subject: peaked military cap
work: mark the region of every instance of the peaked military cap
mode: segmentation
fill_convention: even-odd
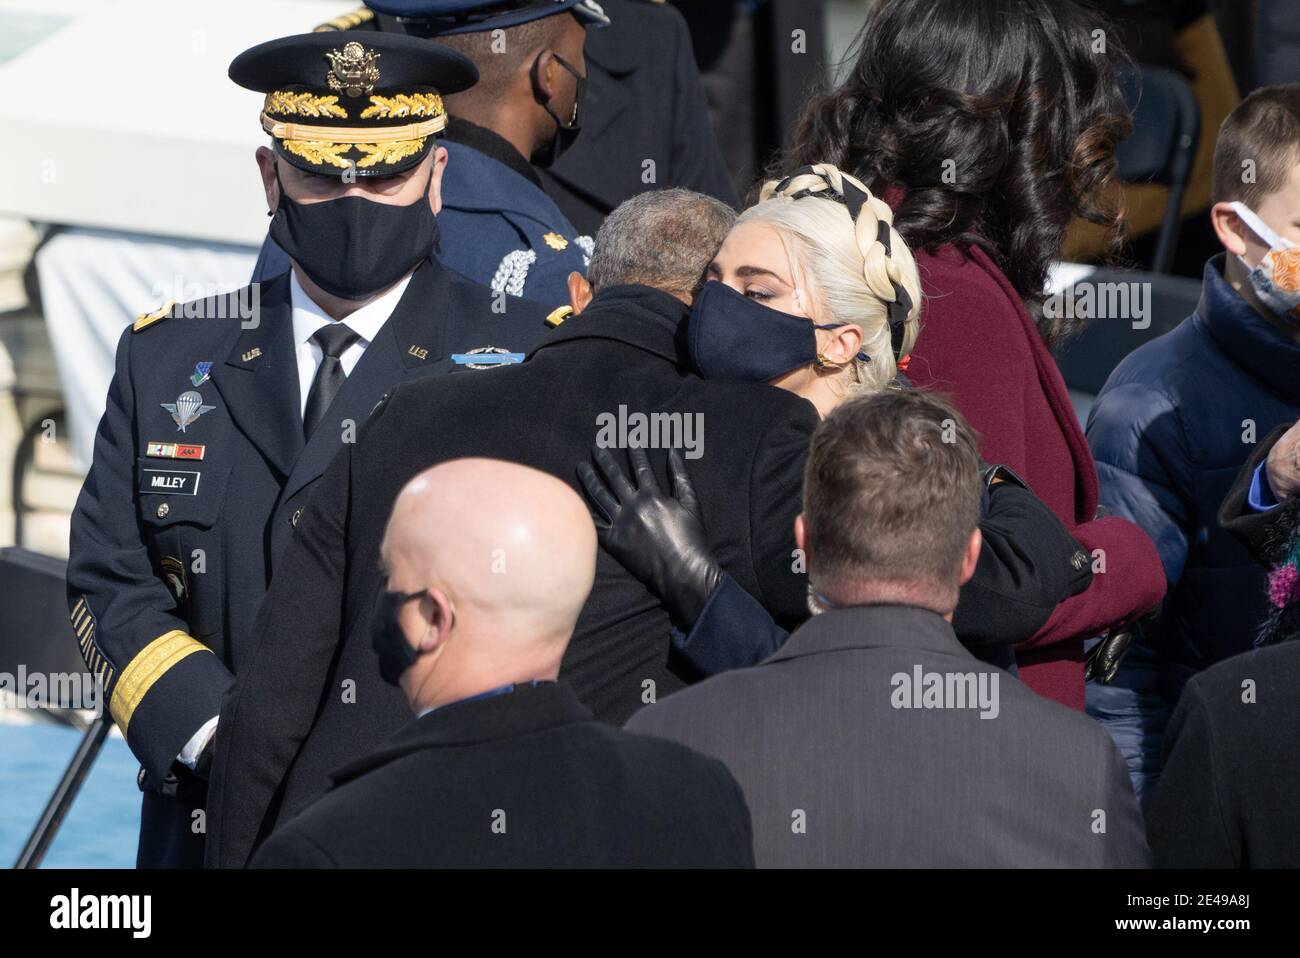
[[[504,29],[560,13],[571,12],[586,26],[606,26],[610,21],[597,0],[367,0],[367,7],[379,13],[397,17],[409,32],[424,36],[439,36]]]
[[[477,69],[468,58],[446,47],[404,34],[347,32],[302,34],[273,40],[244,51],[230,64],[229,77],[240,86],[266,94],[260,118],[263,129],[273,137],[276,151],[295,167],[312,173],[337,175],[350,169],[358,176],[396,175],[420,163],[447,122],[442,95],[463,91],[478,81]]]

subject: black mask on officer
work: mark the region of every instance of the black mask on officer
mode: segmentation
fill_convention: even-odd
[[[373,610],[371,624],[372,647],[378,656],[381,676],[388,684],[398,686],[401,675],[417,661],[419,653],[407,640],[400,623],[400,613],[405,604],[425,595],[425,590],[411,593],[382,591],[377,598]]]
[[[323,291],[346,300],[363,300],[389,287],[426,258],[438,242],[437,222],[427,197],[433,174],[432,162],[424,192],[412,203],[402,206],[374,201],[363,196],[350,196],[313,203],[300,203],[289,198],[279,178],[277,161],[276,175],[279,186],[279,201],[269,234]]]
[[[551,167],[577,138],[581,130],[581,105],[584,99],[587,79],[557,53],[553,53],[554,60],[575,78],[576,87],[572,112],[568,123],[563,122],[552,107],[549,97],[543,99],[539,82],[540,54],[533,62],[531,69],[531,79],[535,96],[557,125],[555,137],[546,145],[535,150],[529,159],[533,165],[543,168]]]

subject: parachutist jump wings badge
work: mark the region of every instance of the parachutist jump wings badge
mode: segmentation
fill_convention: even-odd
[[[203,414],[217,407],[204,404],[201,393],[191,390],[183,393],[178,397],[175,403],[166,403],[160,404],[172,417],[177,424],[179,431],[185,432],[188,426]]]

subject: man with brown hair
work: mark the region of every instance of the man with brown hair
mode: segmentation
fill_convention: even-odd
[[[781,649],[758,667],[724,673],[644,708],[627,723],[628,730],[664,736],[722,760],[741,784],[752,815],[755,857],[758,867],[878,867],[1145,866],[1149,859],[1139,813],[1119,755],[1104,732],[1084,716],[1037,695],[1011,675],[977,660],[958,641],[950,624],[960,585],[971,578],[979,555],[980,474],[975,434],[951,405],[930,393],[888,390],[842,404],[814,434],[795,534],[820,614],[793,633]]]
[[[1169,587],[1159,618],[1152,627],[1138,631],[1113,683],[1088,685],[1088,710],[1105,724],[1125,754],[1139,797],[1143,802],[1159,775],[1161,746],[1168,717],[1189,678],[1215,663],[1251,647],[1268,614],[1265,571],[1219,522],[1216,514],[1238,471],[1271,430],[1300,418],[1300,131],[1300,85],[1261,87],[1243,100],[1221,125],[1215,150],[1212,224],[1225,251],[1206,262],[1201,299],[1194,313],[1173,330],[1130,354],[1112,373],[1092,410],[1087,434],[1097,465],[1103,506],[1142,527],[1157,545]],[[1264,507],[1292,490],[1263,482],[1254,489],[1255,502]]]

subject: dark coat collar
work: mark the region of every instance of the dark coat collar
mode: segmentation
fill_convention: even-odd
[[[657,355],[684,370],[691,368],[685,330],[691,313],[689,307],[668,293],[643,285],[625,285],[601,289],[580,316],[571,317],[532,351],[530,357],[543,349],[578,339],[605,339],[619,341]]]
[[[450,116],[448,121],[444,137],[449,141],[469,147],[499,162],[530,181],[540,189],[544,187],[537,171],[519,152],[515,146],[494,131],[460,117]]]
[[[535,685],[521,684],[511,693],[467,700],[442,707],[408,724],[370,755],[346,765],[330,774],[335,783],[339,784],[422,749],[482,744],[504,740],[562,725],[594,721],[592,713],[579,700],[570,687],[560,682]]]
[[[773,662],[829,652],[853,649],[892,648],[969,656],[956,637],[951,625],[939,614],[919,607],[899,605],[873,605],[835,608],[811,618],[791,634],[781,649],[766,661]]]
[[[1224,277],[1225,254],[1221,253],[1207,261],[1204,271],[1202,292],[1195,316],[1227,356],[1247,374],[1263,383],[1275,395],[1293,403],[1300,402],[1300,346],[1252,308]]]

